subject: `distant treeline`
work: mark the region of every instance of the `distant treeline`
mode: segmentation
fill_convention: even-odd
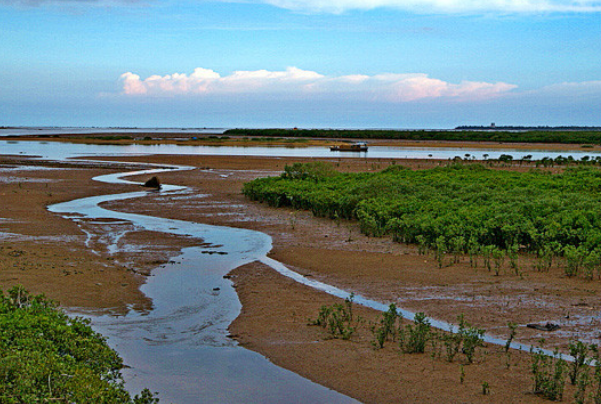
[[[542,130],[551,131],[597,131],[601,130],[601,127],[595,126],[492,126],[481,126],[463,125],[461,126],[457,126],[454,130],[497,130],[520,131]]]
[[[391,139],[414,140],[449,141],[459,141],[533,143],[593,144],[601,144],[601,129],[589,130],[546,130],[540,129],[523,131],[459,130],[355,130],[333,129],[272,129],[228,129],[224,134],[230,136],[290,137],[314,138],[353,139]]]

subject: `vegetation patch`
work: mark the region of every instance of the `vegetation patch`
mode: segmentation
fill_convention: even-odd
[[[335,303],[331,306],[324,305],[320,309],[316,320],[309,319],[309,325],[315,325],[320,326],[328,331],[330,337],[337,339],[338,338],[349,340],[357,329],[357,325],[362,321],[361,318],[353,319],[353,312],[352,308],[354,295],[352,294],[347,298],[345,299],[344,304]]]
[[[46,403],[50,402],[69,403],[120,403],[147,404],[158,403],[158,399],[146,389],[139,395],[132,398],[125,389],[120,371],[123,366],[122,359],[106,343],[106,339],[91,329],[89,321],[81,318],[68,316],[42,295],[32,296],[21,287],[14,287],[5,294],[0,292],[0,402],[8,404],[19,403]]]
[[[297,164],[287,167],[281,176],[254,180],[244,186],[244,194],[252,200],[264,202],[276,207],[284,206],[312,211],[315,216],[358,220],[363,233],[373,236],[391,235],[395,241],[418,244],[421,252],[433,250],[442,268],[446,255],[469,254],[471,262],[476,265],[479,257],[486,268],[498,275],[507,258],[513,271],[518,274],[518,251],[536,254],[536,270],[547,271],[557,257],[561,257],[567,277],[579,275],[592,278],[601,268],[601,170],[588,166],[571,167],[558,175],[539,170],[523,172],[490,169],[480,164],[451,164],[445,167],[413,171],[397,165],[376,173],[339,173],[323,163]]]

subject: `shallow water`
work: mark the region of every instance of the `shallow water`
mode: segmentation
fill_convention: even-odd
[[[71,128],[55,127],[18,127],[10,128],[0,129],[0,137],[7,136],[18,136],[33,135],[37,136],[52,135],[79,134],[101,135],[110,134],[121,134],[136,135],[164,133],[188,135],[197,133],[206,134],[222,134],[226,129],[218,128],[83,128],[75,127]]]
[[[367,152],[332,152],[326,147],[314,147],[252,146],[247,147],[237,146],[199,146],[168,144],[154,145],[93,145],[64,143],[25,141],[0,141],[0,154],[29,155],[35,155],[50,159],[64,159],[75,155],[82,156],[159,154],[168,155],[186,154],[197,155],[296,157],[346,158],[350,157],[367,159],[374,158],[440,159],[451,159],[457,156],[464,158],[466,154],[476,159],[483,160],[485,155],[489,159],[496,159],[502,154],[511,154],[515,160],[531,154],[533,160],[539,160],[545,157],[554,158],[561,155],[565,157],[572,155],[576,160],[586,155],[593,157],[601,156],[600,152],[580,151],[566,151],[562,152],[545,150],[543,144],[539,150],[516,150],[509,147],[505,149],[485,149],[418,147],[395,147],[371,146]]]

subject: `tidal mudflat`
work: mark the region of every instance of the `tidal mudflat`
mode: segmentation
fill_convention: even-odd
[[[454,322],[459,311],[471,322],[503,337],[508,334],[507,321],[518,322],[554,321],[562,325],[563,333],[549,334],[519,326],[517,339],[532,343],[545,336],[556,346],[564,347],[570,336],[594,322],[596,283],[564,278],[558,273],[539,274],[529,271],[523,279],[506,274],[496,278],[486,271],[475,271],[464,261],[439,271],[434,259],[418,255],[414,247],[395,243],[390,240],[364,237],[352,222],[337,222],[316,218],[305,212],[278,210],[247,201],[240,192],[243,183],[259,176],[278,175],[286,163],[314,160],[309,158],[288,159],[260,157],[178,156],[128,156],[128,160],[188,165],[196,168],[183,172],[170,172],[160,175],[163,182],[192,188],[190,195],[156,193],[134,203],[125,200],[105,203],[104,207],[130,213],[154,215],[170,219],[258,230],[273,237],[273,248],[270,255],[308,278],[314,278],[386,303],[397,302],[399,306],[425,312],[432,317]],[[507,358],[492,347],[475,363],[465,367],[463,384],[459,382],[462,364],[418,355],[401,355],[393,345],[374,352],[369,322],[376,322],[379,314],[372,310],[356,308],[367,322],[350,341],[331,339],[319,328],[307,326],[307,318],[315,318],[322,304],[332,304],[336,299],[285,279],[258,263],[249,263],[231,273],[243,310],[228,331],[246,347],[264,354],[274,362],[307,378],[365,402],[447,402],[519,400],[537,402],[539,397],[526,393],[532,389],[527,355],[513,352],[507,368]],[[114,313],[126,314],[134,309],[153,310],[153,301],[135,287],[142,283],[153,284],[144,274],[178,256],[182,246],[189,246],[195,241],[180,235],[167,236],[149,231],[130,232],[116,243],[123,245],[137,245],[121,252],[91,251],[85,244],[91,239],[75,225],[44,210],[46,205],[79,197],[115,193],[115,186],[107,187],[89,180],[111,168],[93,169],[54,170],[10,174],[23,178],[46,178],[52,182],[11,182],[5,191],[15,203],[4,208],[2,228],[6,233],[21,235],[21,241],[3,245],[5,269],[3,284],[20,280],[33,289],[55,284],[47,294],[71,307],[110,309]],[[378,160],[339,159],[335,162],[343,170],[375,170],[385,168],[391,161]],[[28,208],[15,202],[25,194],[41,206]],[[151,263],[147,254],[139,254],[151,243],[157,246]],[[491,385],[491,395],[482,396],[482,382]],[[58,234],[73,243],[53,245]],[[414,161],[407,164],[422,167],[438,162]],[[579,316],[590,320],[586,325],[573,320]],[[37,217],[47,226],[32,226]],[[222,292],[221,286],[213,286],[209,292]],[[121,183],[122,192],[131,191],[131,187]]]

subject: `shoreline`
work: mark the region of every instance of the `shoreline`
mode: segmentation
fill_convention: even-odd
[[[594,297],[600,289],[595,282],[563,279],[558,272],[539,274],[528,271],[525,280],[506,274],[495,278],[481,269],[476,271],[464,263],[438,270],[433,259],[416,255],[414,247],[393,243],[387,238],[378,239],[363,237],[353,223],[340,223],[313,217],[311,213],[272,208],[246,201],[240,193],[241,183],[259,176],[279,174],[286,163],[316,160],[204,156],[139,156],[126,159],[134,162],[174,163],[196,166],[194,171],[161,174],[162,182],[193,187],[198,195],[208,195],[186,202],[159,195],[139,203],[117,202],[109,204],[111,208],[221,225],[251,228],[272,235],[274,247],[269,255],[302,274],[388,302],[404,297],[403,308],[425,311],[428,316],[453,321],[459,312],[464,312],[469,322],[501,337],[509,332],[499,317],[522,324],[534,318],[558,319],[565,315],[565,307],[569,307],[573,319],[594,310]],[[231,272],[244,311],[229,328],[243,346],[261,353],[280,365],[315,381],[366,402],[427,402],[427,397],[440,397],[440,391],[449,392],[446,402],[499,402],[518,399],[524,402],[539,402],[541,398],[523,393],[532,387],[526,354],[514,352],[520,371],[512,371],[518,379],[498,379],[493,368],[489,369],[487,360],[499,364],[502,359],[492,346],[485,349],[490,352],[480,367],[466,367],[466,372],[487,378],[495,395],[485,396],[478,392],[479,381],[472,380],[469,388],[457,382],[460,364],[411,355],[400,355],[395,348],[375,351],[371,348],[369,331],[365,328],[357,341],[325,340],[322,330],[306,325],[307,317],[316,317],[319,306],[338,300],[312,291],[291,292],[296,287],[257,264]],[[104,291],[119,290],[124,284],[105,280],[118,274],[143,282],[143,277],[108,265],[101,271],[91,269],[102,281],[96,282],[87,274],[73,274],[85,278],[85,282],[74,283],[74,275],[59,278],[65,285],[81,287],[84,295],[99,296],[96,283],[102,283]],[[14,276],[38,288],[51,282],[39,282],[44,271],[37,270],[37,278],[23,275],[36,270],[33,266],[26,271],[14,271]],[[84,192],[110,191],[90,182],[92,172],[76,169],[79,183],[92,187]],[[184,240],[153,234],[167,246],[166,255],[179,249]],[[442,373],[432,376],[433,370],[400,377],[398,371],[407,367],[443,369]],[[366,170],[366,163],[342,158],[339,167],[345,170]],[[542,333],[520,328],[517,340],[535,343]],[[74,176],[41,170],[35,174],[59,183]],[[72,199],[84,190],[65,185],[63,191],[51,184],[63,199]],[[555,302],[556,307],[541,308],[524,297],[528,290],[535,297]],[[67,287],[51,289],[64,302],[76,301]],[[120,290],[119,296],[125,307],[137,299],[135,291]],[[107,300],[96,301],[79,298],[79,303],[94,304],[115,310],[118,305]],[[373,381],[391,373],[382,384],[376,383],[353,390],[357,380]],[[36,204],[45,204],[48,197],[42,182],[38,184]],[[384,169],[391,161],[370,161],[371,170]],[[567,341],[552,335],[550,343],[565,349]],[[426,161],[403,162],[416,168],[435,163]],[[76,226],[54,218],[58,226],[66,226],[77,235]],[[150,235],[131,235],[143,246]],[[0,222],[3,228],[19,229],[14,222]],[[365,309],[365,317],[375,321],[375,312]],[[514,386],[510,392],[499,394],[504,384]],[[520,299],[516,307],[509,307],[512,295]],[[332,357],[340,358],[337,366],[329,368]],[[40,245],[32,245],[29,250],[38,254]],[[136,268],[143,266],[138,257],[132,262]],[[82,250],[80,241],[71,247],[76,251]],[[352,368],[345,375],[334,370]],[[58,267],[61,258],[59,253],[53,262]],[[31,261],[41,264],[41,258],[32,256]],[[394,362],[395,370],[381,365]],[[16,184],[9,184],[14,191],[21,192]],[[432,385],[438,386],[439,392],[426,388]],[[269,281],[273,288],[265,288],[264,280]],[[31,220],[21,211],[21,220]],[[5,277],[0,283],[4,289],[7,281]],[[156,211],[157,202],[161,204],[160,212]],[[449,307],[448,301],[454,301],[454,307]],[[414,387],[423,393],[411,392]],[[50,280],[56,276],[45,274]]]

